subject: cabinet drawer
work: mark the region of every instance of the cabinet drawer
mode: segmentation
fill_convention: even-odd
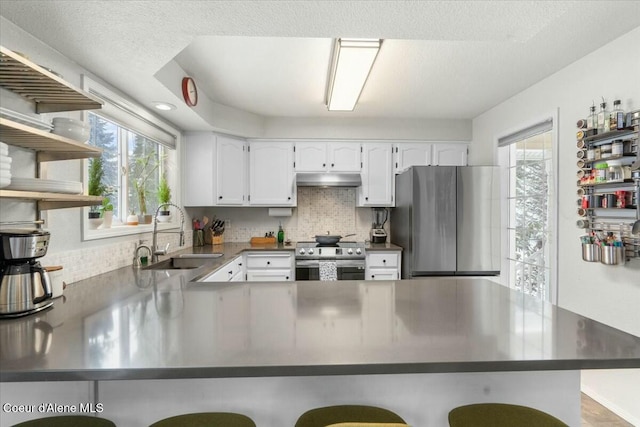
[[[380,267],[387,268],[395,268],[398,266],[398,262],[399,254],[394,252],[374,253],[376,252],[367,254],[367,266],[370,268]]]
[[[267,270],[262,269],[258,270],[251,270],[247,271],[247,281],[290,281],[294,280],[291,270],[277,269],[271,269]]]
[[[289,254],[275,254],[248,254],[246,257],[246,266],[249,270],[253,268],[266,269],[271,268],[288,269],[292,268],[292,256]]]
[[[369,270],[367,274],[369,275],[365,277],[365,280],[395,280],[399,279],[398,270],[396,269],[375,268]]]

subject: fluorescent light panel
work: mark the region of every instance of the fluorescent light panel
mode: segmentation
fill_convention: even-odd
[[[381,39],[337,39],[335,46],[334,55],[327,96],[327,106],[329,111],[352,111],[355,107],[380,48]]]

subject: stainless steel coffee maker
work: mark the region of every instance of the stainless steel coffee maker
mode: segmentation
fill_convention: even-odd
[[[13,230],[0,230],[0,317],[15,317],[27,315],[47,308],[52,305],[52,289],[48,274],[36,259],[46,255],[50,236],[49,232],[41,230],[33,230],[15,229]]]

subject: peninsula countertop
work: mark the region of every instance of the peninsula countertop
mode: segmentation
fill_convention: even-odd
[[[483,279],[465,278],[427,278],[420,280],[377,281],[200,283],[192,281],[212,271],[246,248],[225,246],[228,255],[191,270],[139,270],[127,267],[72,284],[49,310],[22,318],[0,321],[0,381],[91,380],[375,374],[631,368],[640,368],[640,338]],[[215,251],[214,247],[204,247],[201,251]]]

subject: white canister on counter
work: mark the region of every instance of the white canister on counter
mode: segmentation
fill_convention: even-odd
[[[62,272],[63,266],[50,266],[48,267],[44,267],[45,271],[48,273],[52,288],[52,298],[56,298],[62,296],[64,288],[63,274]]]

